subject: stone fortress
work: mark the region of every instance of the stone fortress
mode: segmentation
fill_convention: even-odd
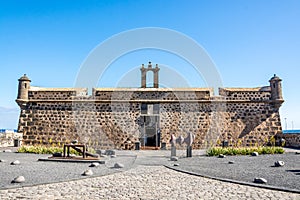
[[[269,81],[269,86],[250,88],[219,88],[219,95],[214,95],[212,88],[159,88],[159,66],[153,67],[150,61],[147,67],[141,66],[141,88],[93,88],[92,94],[88,95],[88,88],[44,88],[31,86],[31,80],[25,75],[19,79],[18,95],[16,101],[20,107],[20,112],[18,132],[23,133],[23,145],[60,145],[76,140],[94,147],[104,149],[112,148],[121,149],[135,149],[136,142],[140,142],[141,147],[168,148],[171,135],[186,137],[188,131],[197,136],[192,148],[197,149],[226,143],[230,146],[243,146],[266,145],[277,135],[283,133],[279,113],[279,108],[284,101],[282,95],[281,79],[275,75]],[[153,87],[147,87],[146,78],[148,73],[153,73]]]

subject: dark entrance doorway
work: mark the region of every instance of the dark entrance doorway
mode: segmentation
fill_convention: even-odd
[[[158,133],[158,128],[159,116],[143,116],[144,120],[144,132],[145,132],[144,136],[144,140],[145,146],[147,146],[158,147],[159,145],[159,141],[157,141],[161,138],[158,138],[157,131]]]
[[[140,140],[142,148],[143,147],[159,147],[160,145],[160,141],[159,122],[159,105],[157,104],[142,104],[141,109],[141,135]]]

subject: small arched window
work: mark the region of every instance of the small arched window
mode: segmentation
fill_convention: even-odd
[[[27,87],[27,83],[24,84],[25,90]]]

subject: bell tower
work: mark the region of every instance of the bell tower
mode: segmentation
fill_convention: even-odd
[[[159,86],[159,78],[158,73],[160,69],[158,66],[158,65],[157,63],[155,68],[152,68],[152,65],[150,61],[147,68],[144,67],[144,65],[143,63],[141,69],[140,67],[141,73],[141,88],[146,88],[146,84],[147,74],[148,71],[152,71],[154,75],[153,78],[154,79],[153,81],[154,85],[153,83],[153,88],[158,88]]]

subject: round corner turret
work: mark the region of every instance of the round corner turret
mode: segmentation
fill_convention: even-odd
[[[18,79],[19,83],[18,88],[18,92],[17,101],[27,101],[28,99],[28,91],[30,88],[30,83],[32,81],[28,78],[26,74],[23,75],[23,76]]]
[[[283,100],[282,93],[282,88],[281,84],[282,78],[281,80],[278,76],[277,77],[275,73],[274,76],[269,80],[271,89],[271,100]]]

